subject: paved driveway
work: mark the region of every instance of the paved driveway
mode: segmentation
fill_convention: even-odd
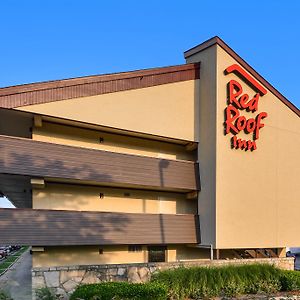
[[[300,271],[300,254],[298,254],[295,261],[295,269]]]
[[[0,288],[8,292],[14,300],[32,300],[32,281],[31,277],[32,259],[28,249],[13,266],[13,267],[0,277]]]

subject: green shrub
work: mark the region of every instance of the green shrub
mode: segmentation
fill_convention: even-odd
[[[84,299],[85,300],[113,300],[125,300],[129,299],[136,300],[167,300],[167,289],[162,285],[158,283],[154,283],[136,284],[124,282],[108,282],[104,283],[84,285],[79,286],[71,296],[70,300]]]
[[[0,290],[0,300],[12,300],[12,299],[7,293],[2,290]]]
[[[280,282],[281,282],[281,286],[283,291],[293,291],[300,290],[300,272],[294,271],[281,271]]]
[[[165,285],[168,289],[169,298],[181,300],[187,298],[195,299],[222,296],[232,297],[240,294],[271,293],[276,292],[281,290],[281,282],[280,277],[281,271],[273,266],[259,264],[261,265],[247,265],[235,266],[213,267],[204,267],[182,268],[164,271],[157,273],[152,276],[152,282],[159,282]]]
[[[52,291],[48,288],[46,287],[44,288],[37,289],[35,290],[36,298],[38,300],[55,300],[56,298]]]

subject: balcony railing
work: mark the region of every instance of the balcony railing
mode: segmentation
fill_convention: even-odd
[[[99,150],[95,150],[36,141],[24,138],[12,137],[0,135],[0,174],[20,175],[34,177],[41,177],[47,179],[77,181],[114,186],[176,191],[188,192],[199,189],[198,178],[198,164],[190,161],[179,161],[146,157],[134,155],[122,154]]]
[[[198,217],[194,215],[143,214],[123,213],[93,212],[64,211],[54,210],[18,209],[0,209],[0,235],[2,244],[17,244],[37,246],[82,245],[109,245],[132,244],[194,244],[199,242],[197,233],[198,223]]]

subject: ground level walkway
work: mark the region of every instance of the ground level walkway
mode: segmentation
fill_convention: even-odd
[[[300,271],[300,257],[299,255],[296,259],[295,264],[295,269]]]
[[[32,277],[31,273],[32,263],[32,258],[28,249],[14,265],[5,274],[0,277],[0,288],[9,293],[11,297],[15,300],[32,300]]]

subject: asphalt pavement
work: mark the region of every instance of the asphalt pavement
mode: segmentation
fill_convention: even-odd
[[[0,276],[0,288],[9,293],[11,297],[15,300],[32,300],[32,277],[31,273],[32,263],[32,258],[28,249],[11,268],[4,275]]]
[[[300,255],[299,253],[296,257],[295,264],[295,269],[300,271]]]

